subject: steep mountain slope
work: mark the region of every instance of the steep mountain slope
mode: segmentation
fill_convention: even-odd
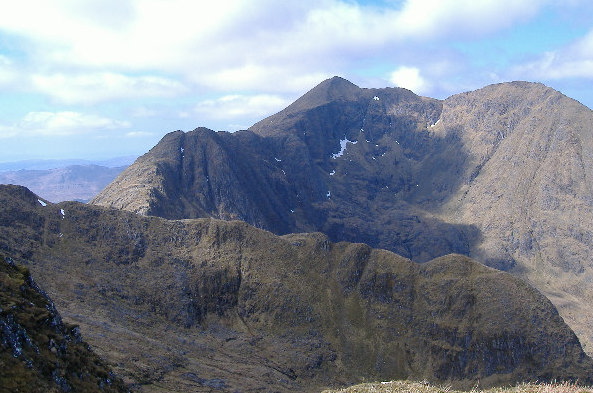
[[[125,169],[125,166],[117,167],[108,167],[96,165],[69,165],[69,166],[51,169],[4,171],[0,173],[0,184],[12,184],[25,186],[37,194],[50,201],[55,202],[74,200],[84,202],[88,201],[96,195],[118,175]]]
[[[517,82],[511,84],[495,85],[470,93],[458,95],[445,100],[441,121],[435,128],[435,133],[451,137],[458,136],[465,151],[471,152],[462,175],[465,182],[441,208],[441,212],[451,221],[477,226],[482,238],[473,248],[471,255],[488,264],[517,273],[527,278],[559,306],[564,317],[579,334],[582,341],[590,345],[593,335],[591,328],[593,320],[590,305],[593,300],[592,238],[590,233],[593,220],[593,112],[579,103],[543,85]]]
[[[239,219],[277,234],[318,231],[328,234],[332,240],[358,241],[391,250],[422,262],[450,252],[469,253],[473,232],[471,227],[443,222],[416,202],[418,195],[429,186],[417,178],[430,174],[422,165],[426,160],[435,161],[462,155],[438,139],[431,139],[426,126],[437,121],[443,103],[419,97],[404,89],[361,89],[341,78],[334,78],[324,82],[283,111],[253,126],[252,130],[233,133],[217,132],[202,128],[186,133],[179,131],[166,135],[161,142],[124,172],[91,203],[174,219],[204,217]],[[437,197],[441,201],[450,186],[445,179]]]
[[[232,134],[201,129],[186,133],[170,133],[94,199],[95,204],[170,218],[211,217],[225,219],[239,219],[278,234],[321,231],[332,239],[359,242],[390,250],[421,263],[452,252],[472,256],[492,267],[507,270],[528,280],[554,301],[587,348],[593,340],[593,311],[589,306],[593,300],[593,270],[590,265],[593,238],[589,235],[593,214],[593,195],[590,175],[593,171],[593,112],[579,103],[541,84],[522,82],[504,83],[453,96],[443,101],[420,97],[405,89],[362,89],[336,76],[320,84],[284,110],[254,125],[250,130]]]
[[[116,370],[141,391],[204,392],[213,390],[252,392],[265,390],[283,392],[308,391],[370,379],[417,378],[469,387],[479,382],[486,385],[528,380],[576,379],[589,382],[593,363],[581,349],[577,338],[545,297],[518,279],[459,255],[449,255],[420,265],[392,253],[360,244],[330,242],[327,236],[318,233],[277,236],[242,222],[202,219],[173,221],[71,202],[43,205],[34,194],[23,188],[0,186],[0,248],[30,261],[30,268],[53,298],[67,320],[79,324],[98,353],[117,366]]]
[[[39,288],[25,268],[15,265],[12,259],[0,255],[0,392],[26,392],[30,393],[65,392],[127,392],[123,382],[115,376],[82,339],[77,326],[64,324],[53,303]]]

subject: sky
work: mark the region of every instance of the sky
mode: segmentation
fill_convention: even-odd
[[[515,80],[542,82],[593,109],[593,2],[587,0],[221,0],[0,0],[0,162],[40,159],[63,159],[80,158],[94,160],[145,153],[171,130],[189,131],[201,126],[216,130],[237,131],[281,110],[323,80],[338,74],[361,87],[405,87],[420,95],[442,99],[461,92],[478,89],[489,84]]]

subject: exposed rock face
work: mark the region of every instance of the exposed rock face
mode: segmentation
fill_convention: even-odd
[[[81,337],[77,326],[65,324],[51,301],[32,279],[27,269],[16,265],[11,259],[0,255],[0,392],[127,392],[122,381],[116,377],[97,355],[93,353]]]
[[[170,218],[210,217],[242,220],[278,234],[321,231],[335,241],[363,242],[423,262],[450,253],[461,253],[529,280],[558,306],[562,315],[575,330],[587,348],[593,340],[592,321],[593,283],[591,222],[593,218],[593,131],[593,112],[577,102],[541,84],[522,82],[504,83],[450,97],[443,101],[420,97],[404,89],[362,89],[336,76],[320,84],[286,109],[252,126],[249,130],[232,134],[201,129],[187,133],[177,132],[165,136],[162,141],[105,189],[92,203]]]
[[[20,187],[0,187],[0,212],[14,219],[1,228],[0,248],[31,259],[30,266],[68,320],[78,323],[99,354],[118,366],[117,370],[142,391],[203,392],[212,390],[253,392],[265,389],[283,392],[320,390],[325,386],[355,383],[364,379],[414,378],[471,388],[479,381],[485,385],[529,380],[574,379],[589,381],[593,364],[582,350],[578,340],[546,298],[525,283],[504,272],[489,268],[461,255],[449,255],[420,265],[390,252],[359,244],[330,242],[327,236],[319,233],[277,236],[242,222],[201,219],[174,221],[75,203],[42,206],[35,195]],[[38,231],[40,235],[26,243],[27,234]]]

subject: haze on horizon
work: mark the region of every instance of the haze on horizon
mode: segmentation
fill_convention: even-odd
[[[593,22],[593,3],[586,0],[520,0],[514,1],[476,0],[327,0],[278,2],[270,0],[213,2],[181,0],[104,0],[66,1],[24,0],[5,4],[0,15],[0,162],[34,159],[79,158],[95,159],[143,154],[167,132],[179,129],[190,130],[200,126],[229,131],[247,128],[255,122],[278,111],[323,80],[337,74],[363,87],[402,86],[424,96],[440,98],[504,81],[521,80],[541,82],[593,108]]]

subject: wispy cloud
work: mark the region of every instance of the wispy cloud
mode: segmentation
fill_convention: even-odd
[[[0,87],[16,87],[17,84],[20,77],[20,74],[16,68],[13,60],[6,56],[0,55]]]
[[[222,120],[226,121],[226,126],[235,129],[248,127],[252,124],[236,124],[238,120],[248,121],[254,122],[264,117],[279,111],[290,103],[288,100],[280,96],[267,94],[260,94],[256,95],[228,95],[215,99],[203,100],[196,104],[191,111],[184,114],[187,116],[192,116],[206,124],[214,121],[218,122]]]
[[[129,98],[148,97],[173,97],[188,91],[180,82],[170,79],[152,76],[140,76],[132,77],[120,74],[108,72],[100,73],[78,74],[71,75],[60,73],[47,75],[37,74],[31,77],[34,88],[59,102],[70,104],[93,104],[99,102]]]
[[[582,78],[593,79],[593,29],[585,37],[581,38],[567,46],[556,50],[547,52],[532,61],[516,66],[512,69],[512,74],[518,76],[524,76],[528,75],[534,78],[549,80],[553,80],[571,78]]]
[[[126,121],[119,121],[96,115],[69,111],[62,112],[28,112],[18,123],[11,125],[4,125],[0,126],[0,137],[7,138],[18,136],[30,137],[31,136],[62,136],[81,135],[87,133],[100,131],[124,129],[131,125]]]

